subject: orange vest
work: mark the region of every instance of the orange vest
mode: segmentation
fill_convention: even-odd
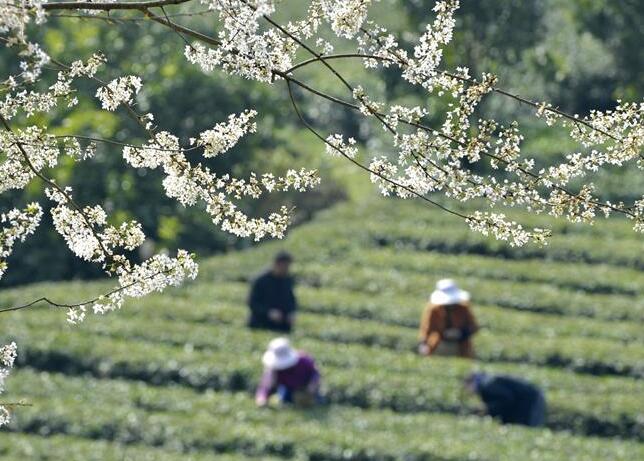
[[[426,343],[429,347],[430,355],[433,353],[442,341],[451,341],[448,339],[444,338],[445,331],[452,328],[467,332],[465,339],[457,340],[458,344],[459,357],[473,358],[474,354],[471,340],[471,336],[478,330],[478,326],[469,306],[464,304],[447,306],[428,304],[422,315],[419,336],[420,341]]]

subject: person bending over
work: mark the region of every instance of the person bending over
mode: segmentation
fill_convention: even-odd
[[[544,426],[546,417],[546,402],[542,391],[535,385],[521,379],[510,376],[500,375],[495,376],[480,372],[476,372],[467,377],[464,384],[467,390],[479,396],[485,405],[486,412],[489,416],[500,419],[505,424],[519,424],[533,427]]]
[[[305,353],[294,349],[287,338],[276,338],[269,343],[267,351],[263,355],[262,360],[264,367],[264,373],[257,389],[255,397],[257,405],[261,407],[267,405],[271,395],[276,393],[281,403],[292,404],[305,407],[313,405],[320,402],[320,374],[312,357]]]
[[[421,355],[459,356],[473,359],[474,353],[471,338],[478,330],[478,325],[471,311],[469,303],[469,293],[459,288],[452,279],[443,279],[438,282],[422,315],[421,319],[418,350]]]

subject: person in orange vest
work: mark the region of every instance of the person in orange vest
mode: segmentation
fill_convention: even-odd
[[[460,289],[452,279],[443,279],[438,282],[422,315],[421,319],[418,350],[421,355],[430,356],[430,355],[455,356],[473,358],[474,354],[471,338],[478,330],[478,326],[469,306],[470,296],[468,292]]]

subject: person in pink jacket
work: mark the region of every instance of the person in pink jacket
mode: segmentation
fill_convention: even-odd
[[[320,374],[312,357],[304,352],[295,350],[291,345],[288,339],[280,337],[272,340],[262,358],[264,373],[256,392],[255,398],[258,406],[265,406],[272,394],[276,393],[282,403],[293,403],[297,405],[307,406],[320,402]]]

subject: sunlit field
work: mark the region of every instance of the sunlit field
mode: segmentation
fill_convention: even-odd
[[[463,223],[416,204],[385,199],[342,204],[319,214],[313,221],[293,230],[285,240],[201,261],[201,274],[195,283],[128,304],[120,311],[73,326],[64,323],[65,311],[48,308],[20,312],[2,318],[3,326],[19,344],[18,368],[7,381],[3,400],[30,404],[15,408],[7,432],[0,433],[0,460],[235,460],[240,459],[381,460],[635,460],[644,458],[644,377],[642,240],[630,233],[628,223],[616,221],[591,227],[561,226],[549,246],[513,249],[469,233]],[[279,248],[294,253],[300,306],[293,342],[316,357],[321,369],[328,404],[314,410],[255,408],[252,393],[261,372],[260,356],[272,334],[245,329],[247,281],[265,265]],[[415,352],[418,317],[437,278],[451,276],[472,293],[474,311],[483,328],[474,340],[477,360],[419,357]],[[474,369],[522,376],[543,387],[550,407],[546,429],[505,426],[478,415],[479,402],[461,392],[461,378]],[[104,283],[70,282],[4,290],[0,296],[3,306],[47,293],[51,299],[84,300],[108,288]]]

